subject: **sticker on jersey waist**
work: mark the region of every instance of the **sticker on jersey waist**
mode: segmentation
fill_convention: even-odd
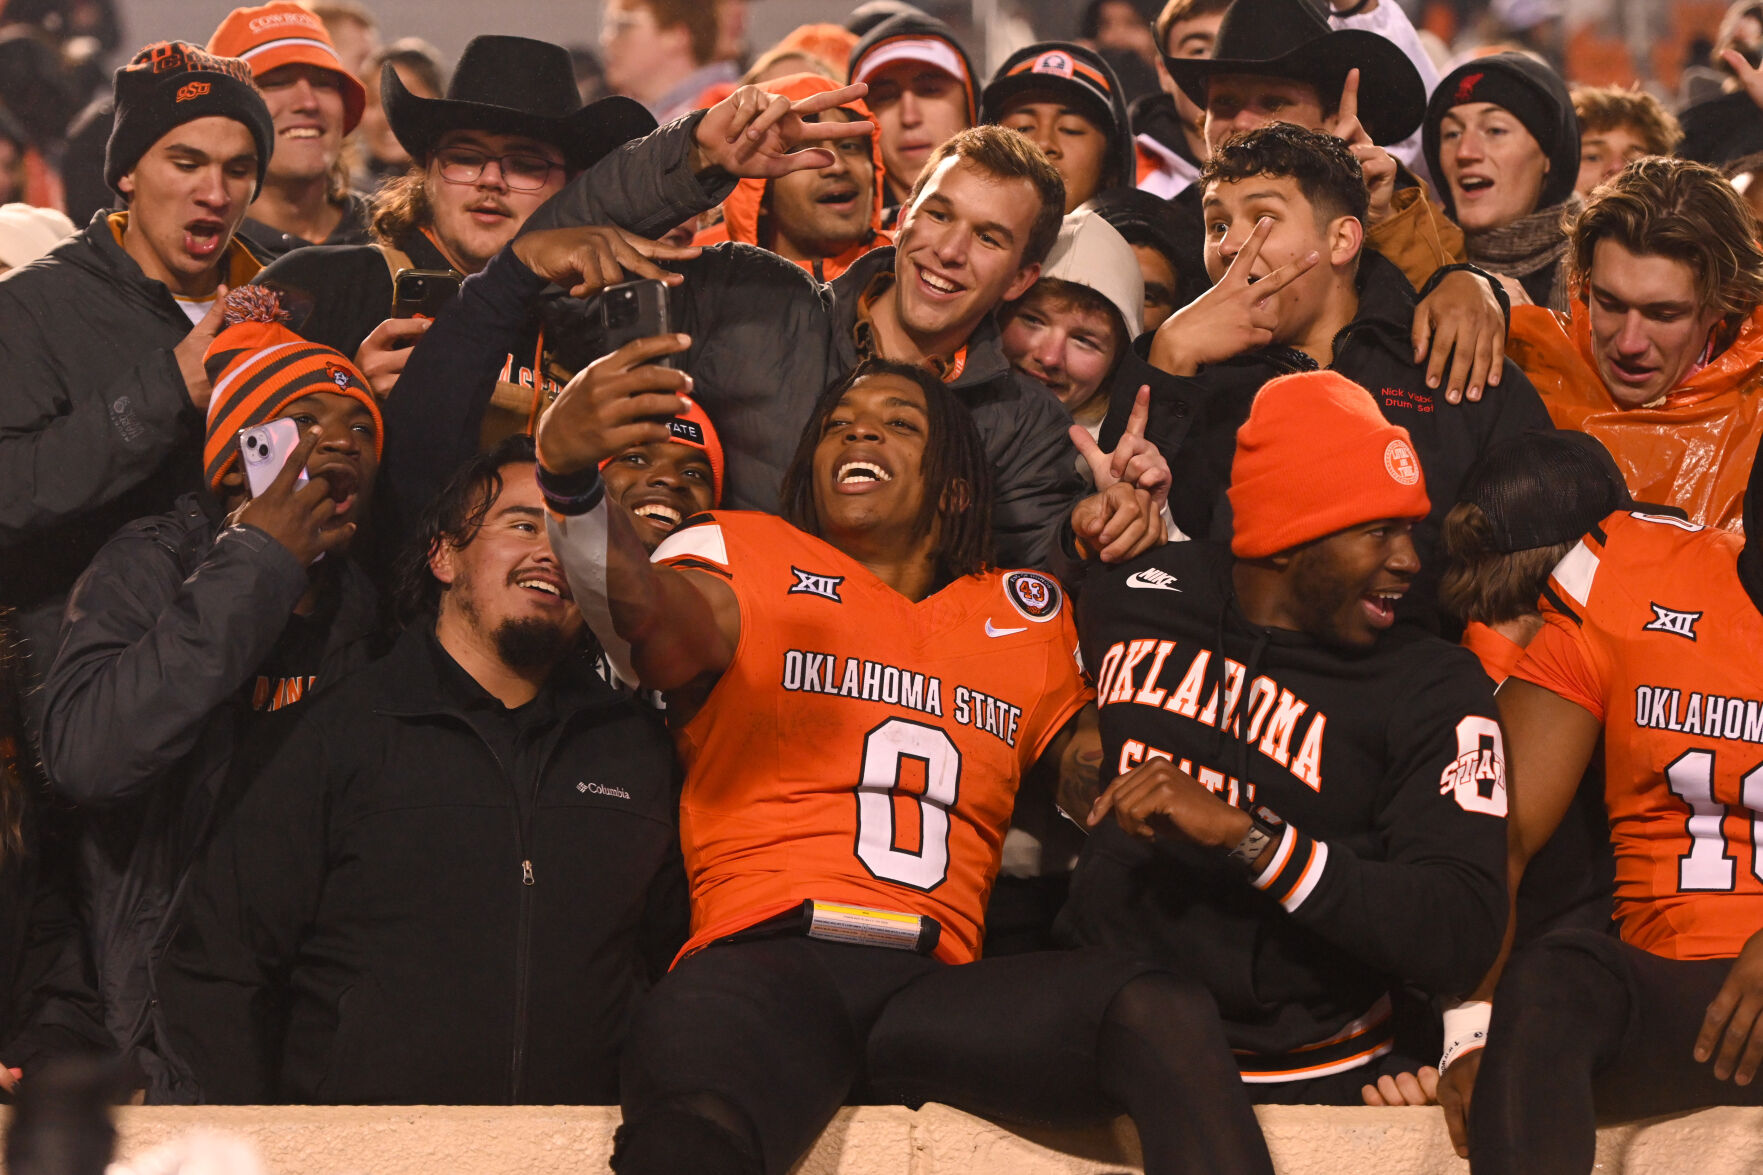
[[[1694,627],[1704,613],[1672,610],[1650,602],[1649,605],[1656,618],[1643,626],[1643,631],[1663,632],[1683,637],[1693,642],[1698,639]]]
[[[832,576],[804,571],[792,566],[791,571],[797,581],[788,590],[788,594],[806,594],[818,596],[842,603],[838,590],[845,576]]]
[[[1006,575],[1003,581],[1004,593],[1014,608],[1024,617],[1034,622],[1045,622],[1054,618],[1060,610],[1062,593],[1056,581],[1040,573],[1029,571],[1015,571]]]

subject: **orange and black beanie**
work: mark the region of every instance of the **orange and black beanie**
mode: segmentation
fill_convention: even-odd
[[[273,122],[263,98],[254,86],[250,67],[241,59],[218,56],[181,41],[150,44],[114,74],[114,123],[106,148],[104,176],[108,186],[121,195],[118,183],[156,142],[180,125],[214,115],[232,119],[247,127],[257,149],[257,186],[260,190],[275,145]]]
[[[231,290],[224,301],[226,325],[205,353],[205,367],[214,385],[209,403],[203,456],[205,484],[218,492],[222,479],[238,459],[238,432],[273,419],[292,401],[319,391],[352,397],[367,406],[375,419],[375,453],[383,453],[383,419],[370,386],[352,362],[336,350],[306,340],[281,324],[288,317],[275,290],[253,285]]]

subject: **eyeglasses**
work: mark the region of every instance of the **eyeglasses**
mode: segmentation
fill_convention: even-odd
[[[527,191],[538,190],[544,186],[551,172],[564,166],[541,157],[524,154],[493,156],[469,148],[453,147],[438,150],[435,154],[439,164],[441,177],[448,182],[458,184],[475,184],[490,161],[498,164],[504,184],[512,190]]]

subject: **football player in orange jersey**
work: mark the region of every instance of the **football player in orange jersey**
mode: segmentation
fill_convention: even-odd
[[[1272,1170],[1210,998],[1188,980],[1102,951],[1034,954],[978,961],[984,908],[1018,783],[1038,761],[1059,757],[1064,731],[1090,695],[1076,663],[1076,633],[1058,583],[1039,573],[988,568],[991,468],[958,395],[918,367],[868,362],[820,398],[784,482],[785,519],[721,511],[688,520],[647,560],[624,514],[606,509],[595,469],[607,452],[660,435],[689,378],[643,362],[688,345],[665,336],[631,343],[578,376],[540,421],[541,484],[553,512],[550,530],[575,594],[613,657],[646,687],[667,691],[668,719],[687,770],[680,825],[693,899],[692,939],[631,1030],[620,1081],[625,1118],[612,1163],[618,1172],[785,1172],[852,1095],[913,1105],[938,1100],[990,1115],[1048,1123],[1129,1111],[1138,1123],[1148,1172]],[[1162,536],[1150,493],[1120,481],[1073,509],[1073,531],[1106,557],[1126,557]]]
[[[1763,1103],[1763,1085],[1753,1085],[1763,1048],[1763,741],[1763,550],[1735,536],[1671,517],[1624,511],[1610,515],[1562,559],[1545,589],[1544,624],[1499,696],[1512,771],[1509,872],[1514,892],[1531,855],[1556,829],[1601,738],[1605,756],[1605,801],[1616,860],[1617,937],[1584,929],[1555,930],[1503,957],[1478,993],[1494,992],[1493,1006],[1447,1014],[1445,1068],[1439,1092],[1455,1144],[1477,1173],[1591,1171],[1598,1118],[1634,1118],[1710,1105]],[[1763,526],[1763,466],[1753,465],[1745,501],[1745,531]]]

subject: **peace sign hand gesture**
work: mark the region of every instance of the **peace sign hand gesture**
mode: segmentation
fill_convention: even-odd
[[[773,179],[793,172],[828,167],[835,161],[831,151],[812,145],[824,141],[868,135],[875,130],[873,122],[808,121],[809,116],[817,115],[865,96],[868,87],[861,83],[832,91],[815,94],[795,102],[757,86],[743,86],[708,111],[696,128],[691,165],[696,173],[716,166],[736,177]]]
[[[1156,329],[1149,360],[1160,369],[1179,376],[1192,376],[1204,364],[1219,362],[1272,342],[1278,326],[1277,294],[1320,261],[1320,253],[1313,251],[1256,279],[1251,273],[1274,223],[1271,218],[1262,217],[1218,284],[1177,312]]]
[[[1388,216],[1395,189],[1397,162],[1389,152],[1373,143],[1357,116],[1360,71],[1356,68],[1350,70],[1344,83],[1336,115],[1328,124],[1328,132],[1343,140],[1361,165],[1370,200],[1366,227],[1376,225]]]

